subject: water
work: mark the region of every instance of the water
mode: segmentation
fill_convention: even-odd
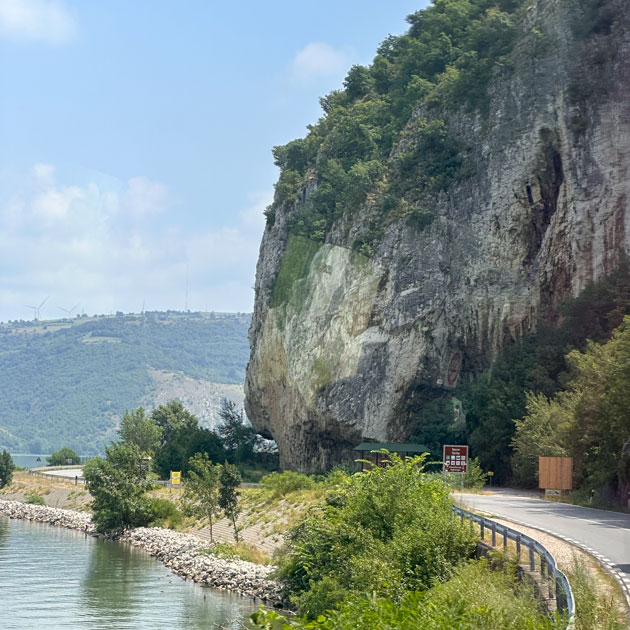
[[[253,600],[199,586],[176,576],[155,559],[145,553],[115,542],[101,540],[62,528],[27,521],[13,520],[0,516],[0,626],[3,630],[63,628],[116,629],[220,629],[241,630],[247,619],[257,607]]]
[[[47,466],[47,462],[46,458],[51,454],[11,454],[11,456],[15,465],[20,467],[29,469],[39,467]]]
[[[10,454],[16,466],[29,469],[48,466],[47,458],[50,454]],[[87,456],[81,456],[81,462],[90,458]]]

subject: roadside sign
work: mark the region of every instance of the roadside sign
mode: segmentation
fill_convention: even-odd
[[[174,486],[181,485],[181,471],[171,471],[170,476],[170,480],[171,486]]]
[[[456,473],[466,473],[468,465],[468,445],[443,445],[443,469],[445,472]]]

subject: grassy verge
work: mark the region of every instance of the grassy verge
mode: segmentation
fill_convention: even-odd
[[[263,565],[270,565],[272,562],[271,557],[264,551],[253,545],[241,541],[237,543],[215,543],[211,546],[202,550],[202,552],[219,557],[231,560],[236,560],[236,559]]]

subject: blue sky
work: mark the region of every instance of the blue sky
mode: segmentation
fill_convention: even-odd
[[[304,135],[306,125],[320,117],[318,97],[340,86],[351,63],[370,63],[378,45],[387,35],[405,32],[405,16],[429,4],[424,0],[290,2],[286,1],[231,3],[195,0],[0,0],[0,320],[33,318],[31,306],[50,296],[41,313],[43,319],[57,318],[77,303],[88,314],[124,311],[184,309],[188,277],[188,306],[191,310],[248,311],[252,308],[255,265],[264,222],[262,210],[271,201],[276,174],[270,148]]]

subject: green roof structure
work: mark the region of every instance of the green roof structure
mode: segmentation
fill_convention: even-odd
[[[393,453],[417,453],[419,454],[430,451],[425,445],[409,443],[391,443],[369,442],[363,442],[352,449],[355,451],[367,452],[385,449]]]

